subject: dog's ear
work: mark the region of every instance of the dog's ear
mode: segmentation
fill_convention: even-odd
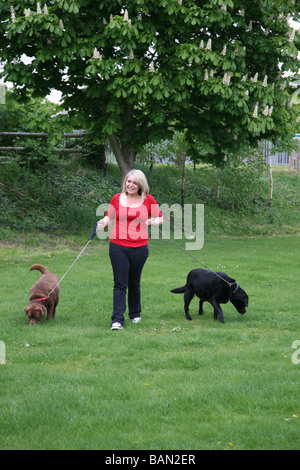
[[[45,315],[46,311],[46,307],[43,307],[39,309],[40,314],[41,318]]]

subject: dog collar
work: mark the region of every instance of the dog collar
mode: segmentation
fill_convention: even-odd
[[[232,291],[231,290],[231,295],[235,293],[236,293],[237,289],[238,291],[239,286],[236,282],[236,285]]]
[[[48,299],[48,297],[42,297],[44,298],[31,299],[34,301],[39,301]]]

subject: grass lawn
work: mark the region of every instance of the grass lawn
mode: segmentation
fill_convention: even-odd
[[[300,430],[299,377],[300,365],[292,362],[293,342],[300,339],[299,287],[300,239],[295,236],[256,238],[226,238],[207,236],[202,250],[191,253],[214,270],[223,270],[236,279],[249,296],[250,302],[246,315],[239,315],[230,303],[223,306],[225,324],[214,321],[212,306],[204,304],[205,314],[201,317],[197,314],[198,300],[192,300],[190,311],[193,321],[189,322],[184,318],[183,295],[170,294],[170,289],[184,284],[188,270],[202,266],[166,240],[151,241],[149,258],[145,266],[142,279],[142,323],[133,324],[126,320],[124,331],[110,331],[110,318],[112,307],[112,272],[108,254],[108,243],[95,238],[61,284],[61,294],[55,321],[48,323],[43,319],[36,327],[29,327],[24,311],[31,287],[40,275],[38,271],[28,272],[32,263],[42,263],[61,278],[87,241],[83,239],[76,245],[62,244],[33,246],[0,246],[1,276],[0,339],[6,346],[6,364],[0,365],[1,398],[0,405],[0,449],[89,449],[122,450],[142,449],[153,450],[238,449],[298,449]]]

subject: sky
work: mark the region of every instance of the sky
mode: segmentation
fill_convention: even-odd
[[[55,103],[58,103],[61,99],[62,93],[57,90],[52,90],[50,94],[50,95],[47,96],[47,98],[50,102],[51,101]]]

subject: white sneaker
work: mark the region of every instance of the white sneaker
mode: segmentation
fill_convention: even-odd
[[[134,323],[138,323],[141,322],[141,317],[136,317],[132,319],[133,324]]]
[[[111,328],[111,330],[123,330],[124,328],[125,327],[120,324],[122,323],[116,322],[114,323],[112,323]]]

